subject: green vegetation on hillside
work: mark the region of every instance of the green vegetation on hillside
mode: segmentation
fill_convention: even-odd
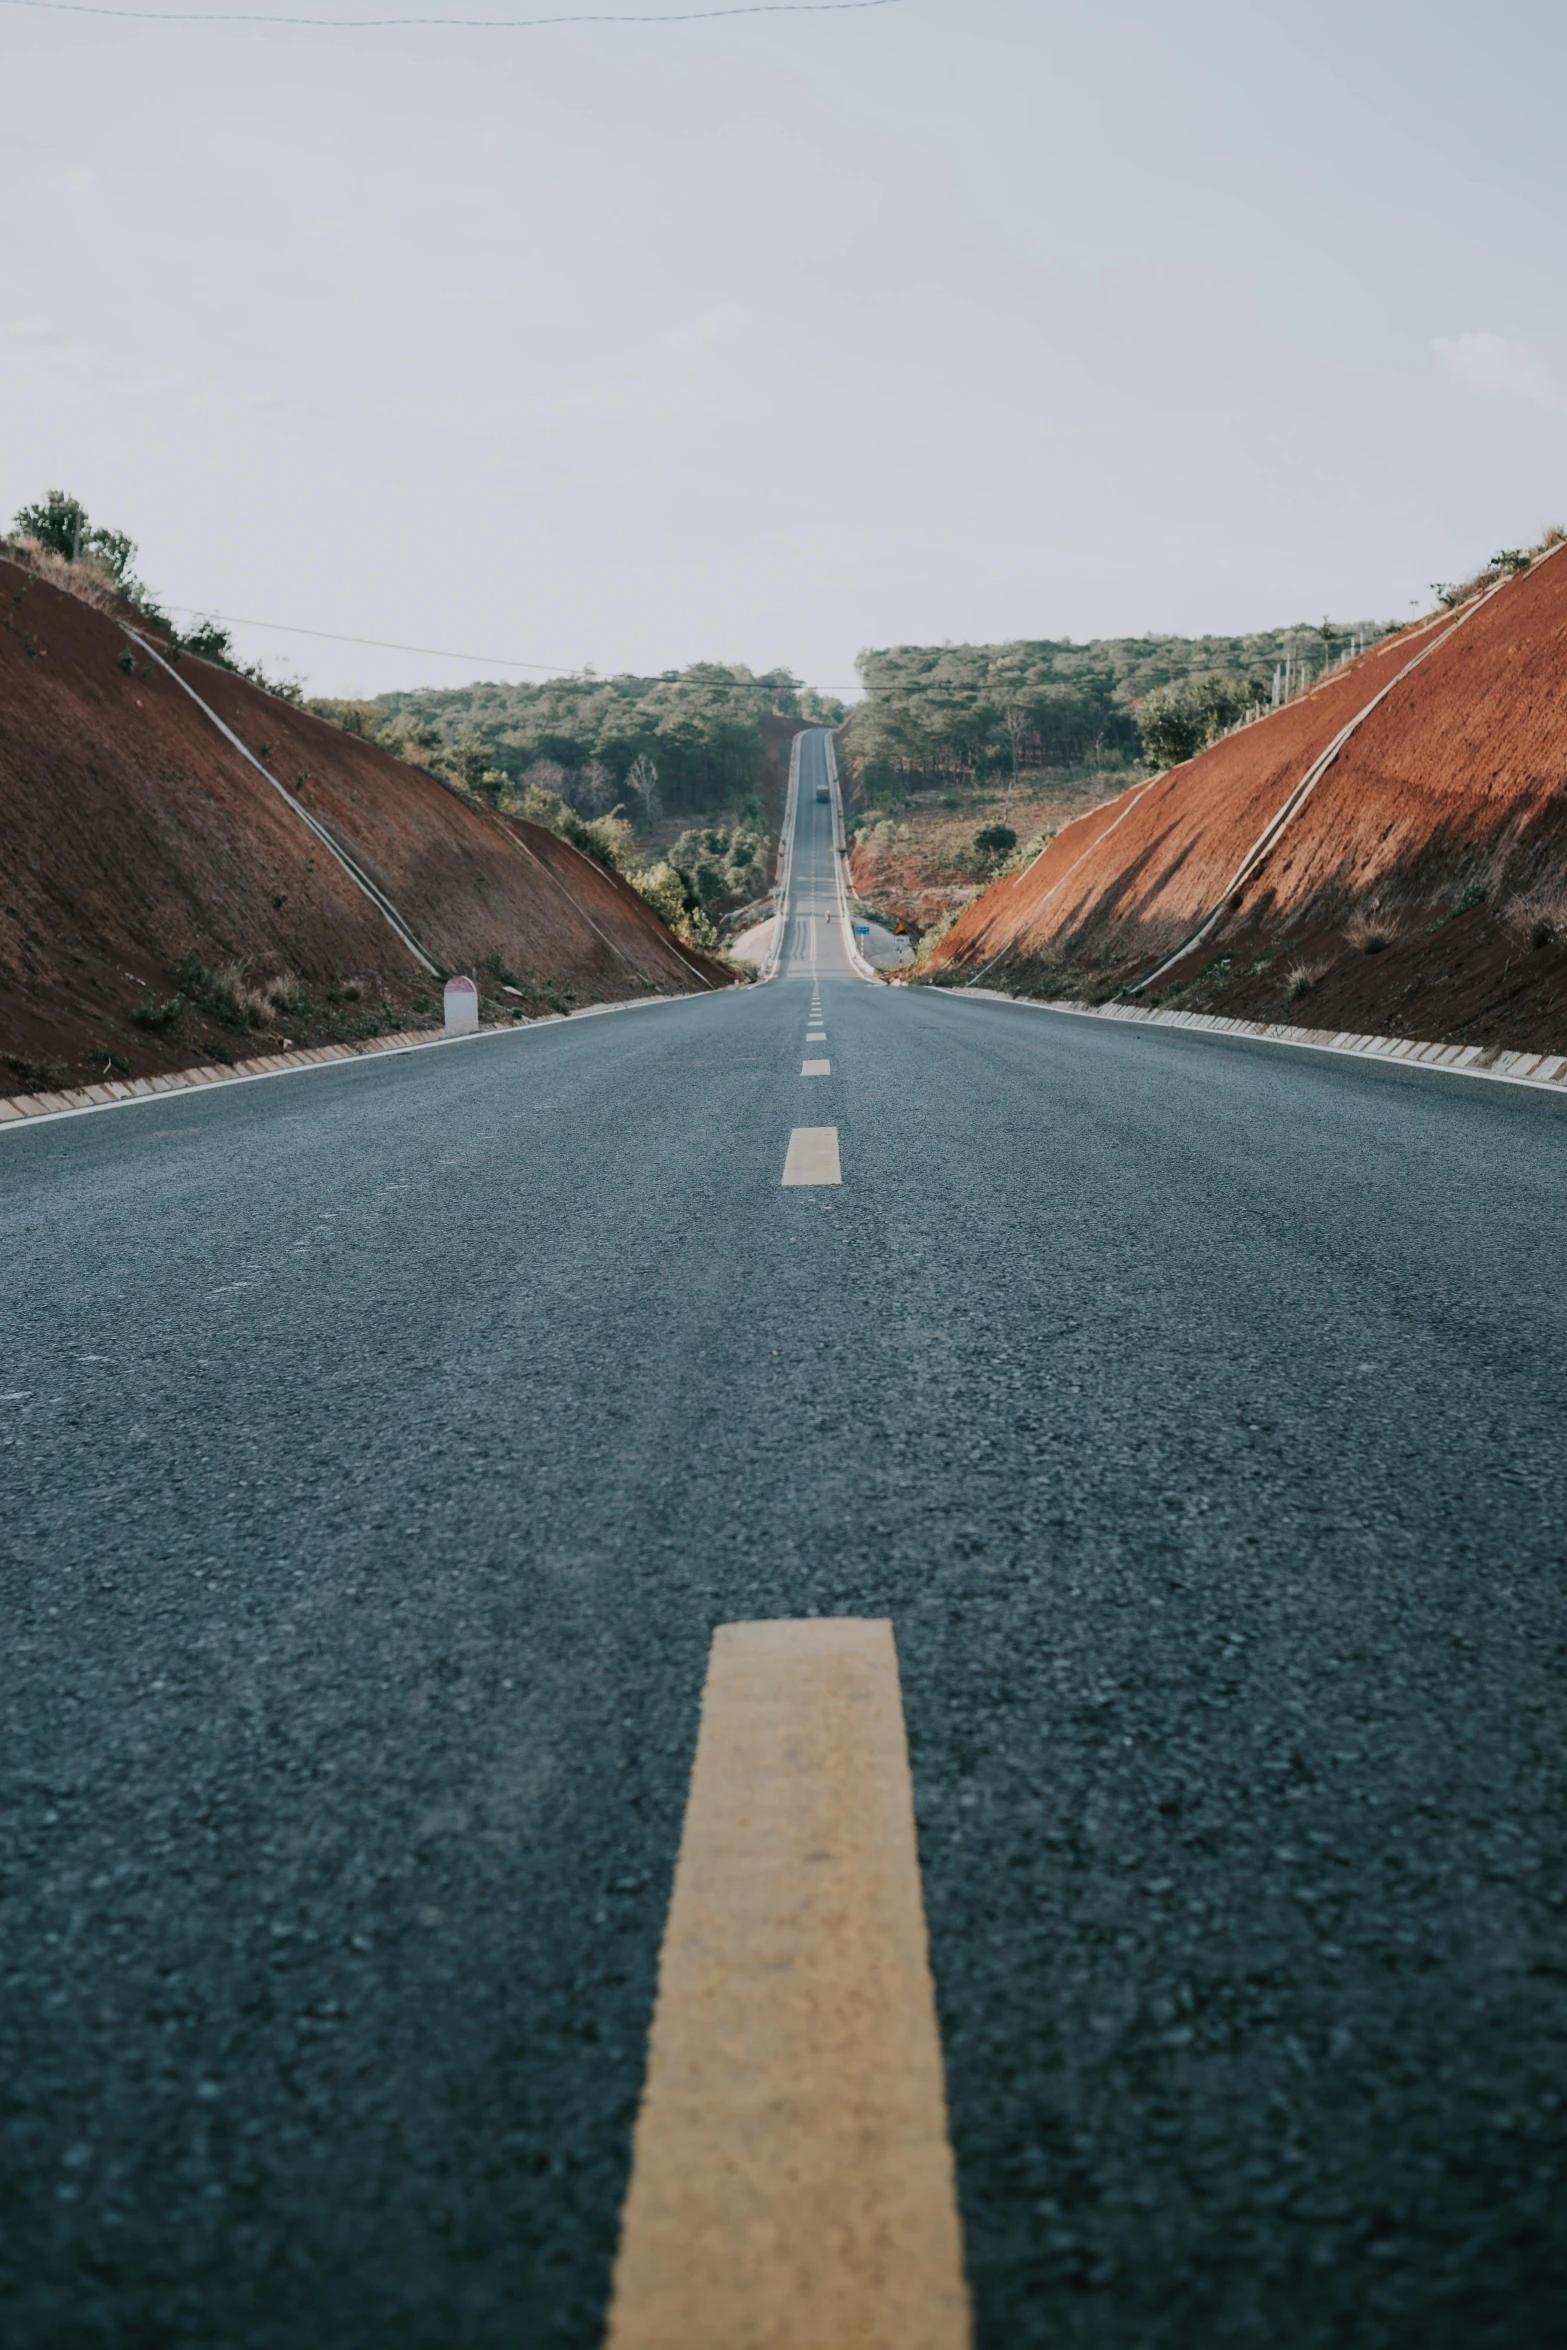
[[[129,590],[135,585],[130,572],[138,549],[126,533],[92,525],[82,502],[68,492],[51,488],[43,499],[18,511],[12,523],[13,534],[20,540],[33,543],[68,562],[88,560],[117,585]]]
[[[759,789],[765,755],[760,719],[770,714],[839,723],[843,706],[827,705],[783,670],[756,679],[743,669],[702,664],[657,679],[574,677],[543,686],[480,685],[389,694],[373,702],[313,701],[308,708],[507,814],[544,825],[631,882],[681,939],[694,946],[713,948],[725,917],[739,917],[770,889],[770,846]],[[684,812],[703,817],[661,848],[653,845]]]
[[[242,676],[277,697],[298,705],[304,693],[297,680],[268,673],[259,663],[244,663],[236,656],[229,630],[210,619],[201,619],[183,633],[160,607],[151,591],[133,573],[138,547],[127,533],[93,524],[81,500],[65,490],[49,489],[43,499],[21,508],[13,518],[9,540],[0,542],[10,553],[81,599],[107,609],[125,611],[163,635],[170,660],[187,652]]]
[[[601,817],[619,805],[640,819],[726,807],[757,791],[764,761],[760,719],[769,714],[838,724],[843,705],[824,701],[781,668],[756,677],[742,665],[700,663],[655,677],[579,675],[535,684],[489,683],[388,694],[359,708],[361,729],[421,764],[461,765],[466,786],[492,798],[527,786],[556,793],[583,818]],[[318,703],[311,707],[351,724],[350,706]]]
[[[899,646],[863,652],[856,662],[867,693],[853,715],[850,742],[862,785],[872,799],[913,779],[969,780],[1030,770],[1117,769],[1189,756],[1257,701],[1271,698],[1273,672],[1288,663],[1291,686],[1342,657],[1355,641],[1370,642],[1387,632],[1387,624],[1322,622],[1241,636],[1188,639],[1170,636],[1088,641],[1025,640],[994,645]]]

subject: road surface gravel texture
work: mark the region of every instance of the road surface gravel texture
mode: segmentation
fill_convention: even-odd
[[[767,987],[144,1104],[2,1136],[6,1586],[1,2339],[19,2350],[585,2350],[599,2340],[708,1646],[715,1623],[820,1611],[895,1621],[977,2337],[986,2350],[1184,2350],[1234,2344],[1535,2350],[1567,2326],[1563,2172],[1567,1947],[1562,1860],[1563,1414],[1567,1105],[1503,1089],[849,981],[819,924],[829,1078],[799,1077],[809,987],[800,955]],[[790,1131],[836,1124],[842,1188],[780,1185]]]

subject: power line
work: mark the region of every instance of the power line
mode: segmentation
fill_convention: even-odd
[[[172,604],[167,609],[177,614],[212,620],[226,626],[255,628],[274,633],[477,664],[481,667],[530,671],[592,687],[613,683],[615,673],[591,676],[573,665],[532,661],[378,639],[221,613],[208,606],[188,607]],[[931,679],[879,679],[869,676],[846,688],[810,688],[838,700],[860,695],[893,699],[920,694],[944,696],[964,707],[977,696],[1012,686],[1015,680],[971,681]],[[777,691],[775,685],[767,679],[727,679],[727,690]],[[658,674],[638,682],[677,683],[680,677]],[[1039,680],[1040,684],[1079,682],[1068,678]],[[1072,652],[1089,652],[1087,644],[1069,647]],[[1282,636],[1298,632],[1288,629],[1272,633]],[[1030,689],[1026,681],[1021,686],[1026,700]],[[1105,677],[1105,668],[1090,674]],[[414,691],[447,689],[409,688]]]
[[[584,671],[565,664],[551,664],[428,647],[391,640],[366,639],[360,636],[225,614],[208,607],[185,607],[173,603],[167,607],[171,612],[235,627],[250,627],[287,635],[475,663],[489,667],[531,670],[592,686],[613,683],[613,676],[587,675]],[[722,682],[733,690],[777,691],[776,684],[766,679],[729,679]],[[679,677],[656,676],[638,682],[679,682]],[[857,686],[842,691],[858,693],[861,689]]]
[[[273,623],[216,612],[209,607],[184,607],[174,604],[168,608],[174,612],[219,622],[226,626],[253,627],[273,632],[455,660],[478,662],[492,667],[525,669],[570,676],[577,674],[572,665],[556,664],[478,655],[387,640],[378,640],[288,624]]]
[[[0,0],[0,4],[53,12],[138,21],[280,25],[326,29],[395,29],[401,27],[432,27],[440,29],[527,29],[578,24],[651,25],[699,22],[764,14],[854,12],[900,4],[902,0],[753,0],[753,4],[688,11],[647,14],[592,12],[521,18],[470,19],[430,16],[359,18],[312,17],[245,11],[171,11],[98,6],[87,0]]]

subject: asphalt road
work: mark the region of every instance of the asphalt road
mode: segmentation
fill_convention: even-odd
[[[819,926],[830,1077],[801,1079],[805,979],[91,1115],[1,1135],[0,1532],[6,1555],[0,1976],[0,2335],[9,2350],[583,2350],[598,2340],[709,1635],[716,1621],[815,1611],[892,1616],[899,1646],[970,2273],[984,2350],[1184,2350],[1234,2344],[1537,2350],[1567,2324],[1563,2167],[1567,1970],[1563,1821],[1565,1106],[1527,1093],[858,983],[835,972]],[[842,1188],[780,1188],[790,1130],[834,1123]]]

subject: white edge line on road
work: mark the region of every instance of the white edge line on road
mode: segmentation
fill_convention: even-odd
[[[1510,1049],[1499,1057],[1560,1064],[1560,1075],[1548,1077],[1430,1057],[1451,1052],[1480,1053],[1489,1048],[1445,1045],[1435,1041],[1327,1031],[1290,1031],[1282,1024],[1251,1023],[1204,1014],[1092,1006],[1014,996],[997,989],[933,987],[926,991],[945,1000],[1003,1003],[1026,1010],[1214,1038],[1259,1043],[1443,1076],[1499,1083],[1562,1098],[1567,1096],[1567,1054]]]
[[[0,1134],[25,1132],[61,1120],[202,1095],[217,1089],[357,1065],[380,1063],[438,1047],[459,1046],[523,1035],[588,1017],[711,1000],[693,993],[667,997],[652,996],[582,1007],[569,1014],[543,1015],[531,1020],[457,1036],[438,1034],[413,1042],[377,1047],[373,1045],[323,1061],[300,1059],[278,1069],[236,1071],[190,1083],[175,1083],[143,1093],[129,1093],[105,1102],[70,1105],[58,1110],[38,1111],[0,1120]],[[173,1080],[185,1077],[187,1072],[167,1072]]]
[[[775,886],[776,908],[773,937],[766,961],[759,973],[757,984],[766,984],[778,977],[783,965],[788,896],[792,873],[795,824],[797,812],[801,744],[805,728],[792,738],[778,877]]]
[[[868,982],[875,983],[878,976],[874,968],[855,946],[853,924],[848,905],[846,880],[847,854],[840,785],[835,754],[832,730],[827,730],[823,741],[830,789],[830,810],[832,818],[832,860],[843,943],[853,974]]]

